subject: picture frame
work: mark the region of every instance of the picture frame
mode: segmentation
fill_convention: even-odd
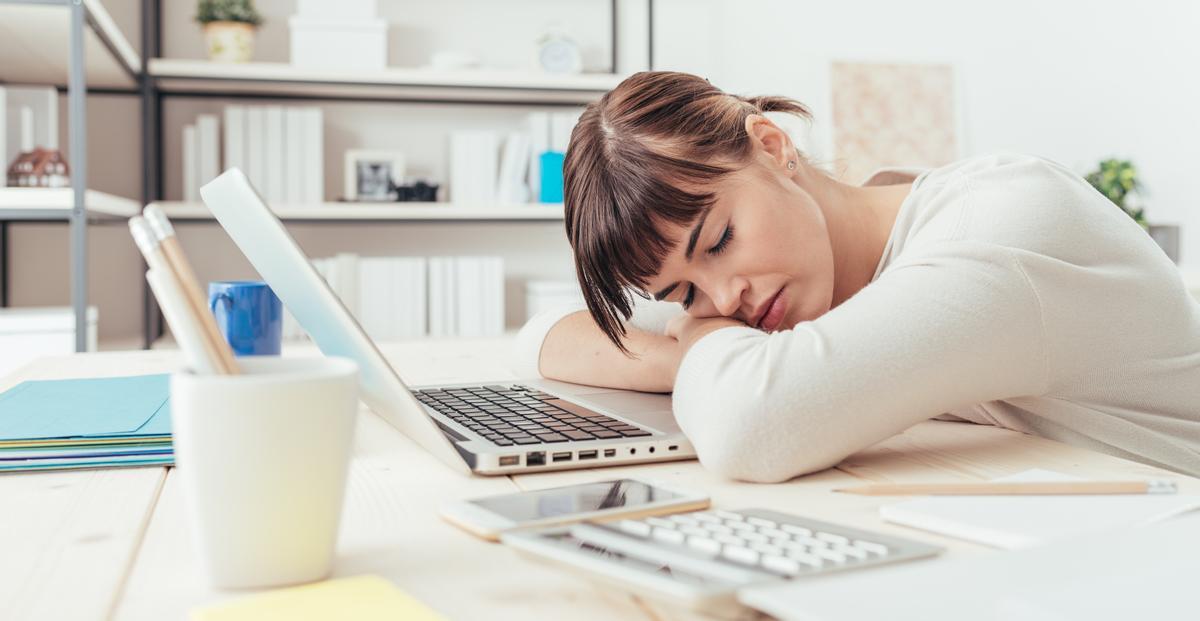
[[[381,202],[388,202],[396,200],[392,186],[401,182],[405,176],[405,157],[403,152],[387,150],[367,150],[355,149],[345,151],[344,162],[344,199],[348,201]]]

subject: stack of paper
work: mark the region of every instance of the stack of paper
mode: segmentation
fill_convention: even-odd
[[[0,471],[39,470],[172,464],[174,460],[171,438],[168,374],[125,377],[36,381],[26,381],[0,395]]]

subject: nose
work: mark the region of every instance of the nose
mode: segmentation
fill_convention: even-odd
[[[717,284],[713,289],[712,301],[717,312],[726,317],[733,317],[742,305],[742,298],[748,286],[748,280],[735,276],[729,278],[726,282]]]

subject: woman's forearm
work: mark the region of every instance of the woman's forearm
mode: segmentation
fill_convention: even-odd
[[[671,337],[630,328],[625,339],[626,346],[636,357],[630,358],[615,347],[602,332],[587,312],[576,312],[560,320],[550,329],[543,343],[539,357],[539,371],[544,377],[569,382],[650,392],[671,392],[681,357],[678,341]]]

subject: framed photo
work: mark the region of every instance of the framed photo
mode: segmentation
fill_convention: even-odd
[[[395,201],[396,197],[392,189],[394,184],[401,182],[405,175],[405,160],[403,152],[372,150],[349,150],[345,153],[344,168],[344,196],[347,201]]]

